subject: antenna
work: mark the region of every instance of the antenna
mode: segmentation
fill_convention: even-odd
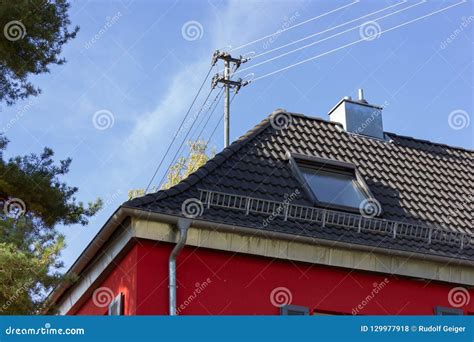
[[[222,83],[224,86],[224,94],[225,98],[224,101],[224,147],[229,147],[230,115],[230,88],[234,89],[236,95],[240,89],[240,88],[248,84],[248,81],[244,81],[240,78],[237,80],[231,80],[231,72],[230,67],[232,63],[234,66],[232,73],[236,71],[242,63],[246,62],[250,59],[241,57],[234,58],[227,52],[216,50],[213,55],[212,60],[212,67],[216,64],[218,60],[224,60],[224,70],[222,75],[218,73],[212,78],[211,85],[213,89],[218,83]]]

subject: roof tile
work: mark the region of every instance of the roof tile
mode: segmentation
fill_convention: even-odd
[[[293,119],[290,127],[276,131],[266,119],[212,159],[187,179],[173,188],[128,201],[124,205],[153,211],[180,214],[182,201],[199,195],[198,189],[206,189],[280,201],[297,189],[301,191],[301,196],[297,200],[298,204],[312,206],[312,202],[305,194],[298,181],[293,177],[285,157],[286,151],[298,152],[314,156],[350,162],[356,165],[383,209],[383,218],[408,222],[446,227],[456,231],[470,233],[474,232],[473,211],[474,177],[474,151],[467,150],[388,133],[389,141],[382,141],[343,132],[338,124],[297,114],[291,114]],[[465,249],[461,255],[456,248],[440,244],[422,245],[416,241],[392,239],[385,241],[373,235],[363,236],[354,232],[303,225],[275,220],[269,229],[290,233],[334,240],[348,240],[353,243],[368,244],[380,244],[389,249],[411,249],[432,254],[445,254],[474,259],[474,249]],[[261,229],[262,218],[257,215],[243,215],[239,212],[219,208],[205,210],[204,219],[212,221],[244,225]]]

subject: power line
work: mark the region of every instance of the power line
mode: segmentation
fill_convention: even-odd
[[[216,131],[223,119],[222,115],[220,119],[214,128],[211,134],[206,143],[206,145],[208,145],[211,139],[215,133]],[[230,103],[232,103],[235,97],[236,93],[234,93],[230,101]]]
[[[208,146],[210,141],[214,135],[224,118],[223,116],[220,116],[220,118],[209,137],[205,144],[206,148]],[[230,104],[232,103],[237,93],[234,93],[231,99],[230,100]],[[217,102],[212,112],[216,109],[219,103],[222,96],[221,97]],[[203,131],[202,129],[197,139],[198,141]],[[187,158],[189,158],[191,152],[189,152]],[[210,118],[212,116],[209,116],[209,120]]]
[[[223,119],[223,117],[221,117],[214,128],[209,138],[208,137],[208,141],[206,142],[206,146],[209,143],[216,131]]]
[[[146,194],[148,190],[162,165],[172,146],[182,128],[184,123],[189,115],[190,112],[200,93],[204,85],[207,81],[212,70],[214,66],[215,65],[212,65],[206,75],[205,78],[192,101],[190,106],[187,111],[185,116],[181,122],[180,125],[177,130],[164,155],[159,164],[155,170],[153,175],[145,190]]]
[[[295,52],[300,51],[309,47],[341,35],[348,32],[355,30],[363,26],[365,24],[361,24],[353,27],[349,29],[342,31],[328,37],[313,42],[305,45],[301,47],[294,49],[279,55],[268,59],[261,62],[240,70],[236,73],[239,73],[256,67],[286,56]],[[385,15],[374,19],[374,22],[396,14],[407,10],[413,7],[417,6],[426,2],[427,1],[423,0],[420,2],[391,13]]]
[[[211,113],[208,115],[208,119],[206,120],[206,116],[204,115],[200,121],[196,126],[195,128],[195,132],[191,133],[191,138],[198,129],[199,131],[199,128],[204,121],[206,121],[203,126],[201,130],[202,131],[205,127],[207,123],[209,120],[210,115],[212,115],[212,113],[214,113],[216,107],[215,105],[211,112],[212,105],[213,106],[216,102],[217,100],[217,104],[220,100],[220,98],[218,99],[219,96],[223,96],[222,95],[223,88],[221,88],[211,103],[207,106],[206,113]]]
[[[205,128],[209,122],[218,105],[219,104],[221,99],[224,94],[221,92],[220,93],[220,97],[217,101],[213,109],[207,119],[206,122],[202,128],[196,140],[199,140]],[[223,88],[221,88],[221,91],[222,91]],[[234,95],[235,97],[235,94]]]
[[[172,166],[177,160],[176,158],[182,153],[184,145],[188,136],[192,132],[195,125],[199,120],[199,116],[203,111],[204,107],[208,102],[209,97],[214,89],[219,83],[223,83],[223,86],[209,106],[207,106],[206,112],[210,112],[209,116],[199,134],[198,139],[202,134],[214,112],[221,98],[221,93],[226,95],[226,104],[224,112],[228,117],[231,100],[228,95],[231,86],[235,91],[234,96],[242,87],[249,83],[240,79],[235,81],[231,80],[231,77],[240,65],[241,64],[246,62],[248,60],[241,56],[237,58],[232,57],[229,53],[216,50],[212,59],[212,65],[214,66],[219,59],[223,59],[225,62],[225,69],[224,76],[218,74],[213,77],[211,84],[211,90],[208,95],[203,104],[200,108],[196,117],[177,150],[171,161],[159,184],[161,185],[168,174]],[[200,125],[205,119],[205,114],[204,117],[197,126],[197,130]],[[232,63],[234,68],[231,71],[230,64]],[[215,107],[211,110],[215,102]],[[226,115],[224,115],[224,120],[226,119]]]
[[[407,2],[409,0],[403,0],[403,1],[395,4],[370,13],[349,21],[336,26],[310,35],[300,39],[284,45],[278,47],[264,52],[251,57],[249,58],[252,60],[289,46],[293,45],[308,39],[314,37],[341,27],[370,16],[387,10],[398,6]]]
[[[345,48],[356,44],[366,40],[366,38],[362,38],[362,39],[355,41],[339,47],[323,53],[293,64],[288,66],[258,77],[248,82],[252,83],[275,74],[305,63],[316,59],[323,56],[327,55],[331,53]],[[379,36],[382,34],[404,26],[425,18],[430,16],[444,11],[448,9],[461,4],[466,3],[466,1],[462,0],[462,1],[433,12],[429,13],[428,14],[417,18],[396,26],[390,28],[379,32],[376,34]]]
[[[205,129],[214,113],[220,102],[224,94],[222,91],[223,91],[223,87],[221,87],[221,89],[218,93],[213,102],[209,107],[209,110],[212,106],[212,104],[214,104],[214,108],[210,112],[204,125],[203,126],[196,139],[198,141],[200,138]],[[223,119],[223,115],[219,120],[211,135],[211,138],[222,121]],[[236,94],[235,92],[230,100],[230,104],[232,103]],[[181,148],[179,153],[181,154],[183,149],[184,148]],[[208,145],[209,141],[209,139],[206,143],[206,147]],[[190,151],[188,154],[188,159],[190,155]],[[172,165],[174,162],[173,160]]]
[[[197,119],[201,113],[211,94],[214,89],[215,88],[211,88],[204,102],[201,106],[196,117],[191,126],[187,132],[176,152],[171,161],[171,162],[162,177],[159,184],[161,185],[168,173],[171,167],[174,163],[176,159],[188,136],[193,127],[196,122]]]
[[[209,114],[206,120],[205,115],[203,118],[201,122],[201,123],[205,121],[205,122],[198,135],[196,139],[191,139],[194,140],[199,140],[203,132],[210,120],[210,119],[214,113],[223,95],[223,87],[222,87],[208,108],[207,111]],[[180,150],[179,154],[183,153],[184,146],[183,144]],[[196,127],[196,132],[200,125],[200,124]],[[176,161],[172,161],[173,164]],[[214,106],[213,108],[211,107]]]
[[[245,44],[239,46],[230,50],[230,51],[234,51],[253,44],[273,36],[276,34],[280,34],[284,32],[295,28],[305,24],[333,13],[353,5],[359,2],[360,2],[360,0],[356,0],[351,3],[348,4],[335,9],[325,13],[321,15],[316,16],[300,23],[282,30],[279,30],[273,33]]]

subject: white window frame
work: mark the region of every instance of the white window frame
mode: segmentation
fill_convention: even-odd
[[[284,305],[280,307],[280,315],[309,315],[310,310],[309,309],[308,307],[296,305]],[[293,313],[298,313],[296,314],[291,314]]]
[[[124,297],[122,293],[119,293],[112,301],[109,305],[108,308],[108,314],[109,316],[122,315],[124,314],[124,303],[123,297]]]
[[[435,310],[435,315],[464,315],[464,311],[463,310],[458,308],[444,307],[440,306],[436,306],[434,312]]]
[[[364,179],[358,171],[356,166],[354,164],[331,159],[327,159],[296,153],[288,153],[287,156],[292,171],[302,185],[308,196],[312,199],[315,206],[332,209],[356,213],[360,213],[360,209],[348,206],[320,201],[307,182],[302,174],[301,167],[309,169],[322,170],[335,173],[339,172],[352,174],[359,190],[364,194],[369,201],[371,199],[375,201],[375,198],[369,188]],[[379,207],[378,217],[382,214],[382,209]]]

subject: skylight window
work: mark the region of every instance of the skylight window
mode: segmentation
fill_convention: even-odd
[[[373,198],[365,182],[353,164],[332,160],[306,156],[299,154],[291,154],[290,159],[293,169],[296,174],[305,187],[309,195],[313,198],[316,205],[324,207],[344,210],[349,211],[359,212],[366,202]]]
[[[301,171],[308,185],[313,192],[317,199],[321,202],[346,206],[350,207],[359,208],[360,203],[368,198],[361,190],[358,185],[356,180],[353,175],[346,173],[342,173],[317,169],[302,168]]]

